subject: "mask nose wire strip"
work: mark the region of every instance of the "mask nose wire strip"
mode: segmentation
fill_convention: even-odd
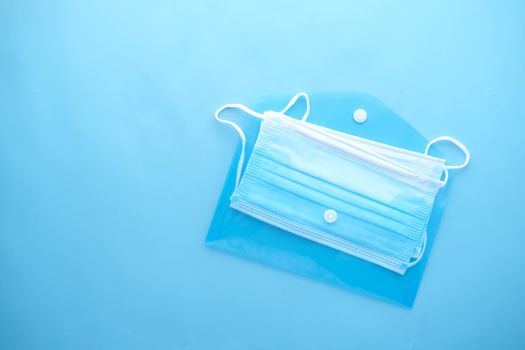
[[[415,260],[407,264],[408,269],[409,268],[417,264],[422,258],[426,249],[427,241],[427,231],[425,230],[423,234],[423,240],[422,245],[421,252],[418,258]]]
[[[240,126],[234,122],[220,117],[221,113],[227,109],[239,109],[250,115],[259,119],[265,119],[264,115],[253,110],[241,104],[227,104],[218,109],[215,113],[215,118],[218,122],[226,124],[234,128],[239,135],[241,140],[241,152],[239,158],[236,174],[236,180],[235,187],[237,188],[239,184],[245,156],[246,140],[245,134]],[[310,112],[309,96],[304,92],[300,92],[294,96],[280,113],[284,114],[286,112],[295,104],[300,97],[304,97],[306,104],[306,110],[302,117],[302,121],[306,121]]]
[[[279,113],[284,114],[297,102],[297,100],[302,96],[305,100],[306,105],[306,109],[301,119],[301,121],[306,121],[309,116],[310,112],[310,103],[308,94],[304,92],[299,92],[301,93],[296,94],[289,102],[285,108]]]
[[[465,167],[469,164],[470,160],[470,153],[466,146],[455,138],[448,136],[443,136],[432,139],[427,146],[425,151],[425,155],[428,155],[429,150],[432,145],[438,142],[444,141],[448,141],[452,143],[456,146],[463,152],[465,156],[465,160],[462,164],[458,165],[447,165],[443,166],[445,173],[445,177],[443,183],[441,187],[445,186],[448,181],[449,175],[448,169],[461,169]]]

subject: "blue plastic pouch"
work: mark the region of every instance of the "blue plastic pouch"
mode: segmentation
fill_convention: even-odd
[[[411,268],[403,276],[345,253],[295,235],[230,208],[230,198],[234,190],[240,146],[234,157],[206,239],[207,245],[272,266],[344,288],[356,290],[409,308],[413,305],[438,226],[449,186],[442,188],[435,199],[434,206],[427,228],[427,245],[426,252],[419,264]],[[362,94],[333,94],[329,95],[313,95],[310,122],[350,134],[417,152],[423,152],[428,142],[411,126],[377,100]],[[244,127],[246,136],[246,157],[249,158],[259,131],[259,120],[246,118],[248,127]],[[253,109],[260,111],[277,110],[285,105],[289,98],[271,97],[260,101]],[[356,109],[365,109],[369,117],[365,123],[354,122],[353,114]],[[293,108],[290,114],[301,108],[299,104]]]

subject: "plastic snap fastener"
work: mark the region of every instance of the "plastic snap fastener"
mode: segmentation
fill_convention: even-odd
[[[335,222],[337,219],[337,213],[335,210],[331,209],[324,211],[324,220],[328,223],[330,224]]]
[[[363,109],[356,109],[353,115],[354,120],[358,123],[362,123],[366,121],[367,117],[367,112]]]

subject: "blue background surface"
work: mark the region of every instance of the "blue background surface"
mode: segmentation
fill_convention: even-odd
[[[393,349],[494,348],[517,349],[525,347],[525,261],[523,160],[525,82],[525,2],[512,1],[352,2],[221,1],[216,3],[168,1],[0,1],[0,349],[317,349],[388,348]],[[291,94],[300,91],[362,91],[376,96],[428,138],[447,133],[464,141],[474,155],[470,167],[457,175],[414,308],[407,310],[209,249],[202,244],[237,141],[232,131],[215,123],[211,113],[224,102],[249,102],[265,94]]]

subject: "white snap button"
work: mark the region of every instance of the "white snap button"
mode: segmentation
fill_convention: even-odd
[[[367,117],[367,112],[363,109],[356,109],[353,115],[354,120],[358,123],[362,123],[366,121]]]
[[[337,213],[335,210],[331,209],[324,211],[324,220],[328,223],[330,224],[335,222],[337,219]]]

